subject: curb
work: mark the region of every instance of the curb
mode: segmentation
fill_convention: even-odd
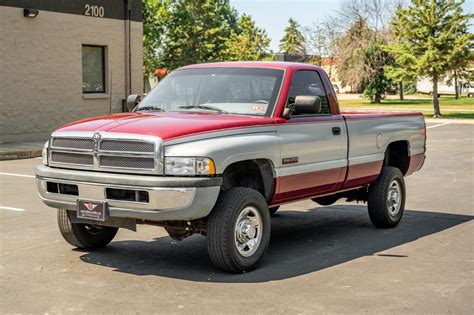
[[[41,157],[42,153],[42,149],[21,149],[19,150],[15,150],[0,152],[0,161],[11,160],[22,159],[26,159],[38,157]]]

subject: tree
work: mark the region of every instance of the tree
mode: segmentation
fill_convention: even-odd
[[[143,24],[143,48],[144,70],[144,76],[146,77],[156,69],[160,67],[159,62],[159,54],[165,26],[163,22],[169,6],[169,1],[157,0],[143,0],[142,6],[143,8],[142,12]]]
[[[305,51],[310,54],[316,57],[315,61],[317,65],[322,66],[322,56],[328,56],[330,47],[329,40],[327,36],[325,27],[320,21],[315,22],[310,26],[303,27],[303,32],[305,40]]]
[[[393,32],[397,39],[395,50],[397,51],[397,59],[409,60],[412,68],[417,76],[427,76],[433,81],[433,95],[434,117],[441,117],[438,95],[438,82],[445,74],[449,70],[453,69],[456,57],[467,52],[470,44],[473,39],[473,35],[465,32],[471,16],[463,14],[461,5],[465,1],[445,0],[412,0],[410,5],[405,9],[399,8],[396,13],[396,17],[392,24]]]
[[[159,57],[160,64],[171,70],[189,64],[207,62],[226,60],[226,52],[229,38],[233,32],[238,32],[237,20],[238,16],[234,8],[230,5],[228,0],[196,0],[192,1],[184,0],[169,0],[169,7],[166,13],[162,15],[163,31],[161,38],[161,47]]]
[[[257,27],[252,19],[249,15],[243,14],[238,21],[238,32],[233,31],[228,40],[226,54],[228,60],[262,60],[268,55],[270,40],[265,31]]]
[[[358,19],[347,30],[336,39],[336,56],[340,65],[337,70],[338,76],[343,85],[349,85],[359,91],[363,90],[365,81],[368,76],[364,73],[367,69],[366,65],[366,59],[364,55],[365,50],[370,46],[374,39],[374,32],[369,27],[365,19]]]
[[[306,55],[305,48],[305,39],[300,30],[299,24],[291,17],[288,22],[288,26],[284,29],[285,33],[279,44],[280,51],[290,55]]]
[[[375,103],[381,103],[381,101],[389,87],[391,82],[385,74],[385,66],[391,62],[391,57],[388,52],[384,48],[384,43],[380,40],[374,40],[369,47],[365,48],[363,51],[364,75],[364,97],[369,99]]]

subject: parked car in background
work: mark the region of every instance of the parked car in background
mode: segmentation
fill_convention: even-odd
[[[173,239],[180,240],[194,234],[207,235],[207,248],[212,262],[221,269],[233,272],[249,271],[256,268],[270,243],[271,217],[282,204],[308,199],[325,206],[340,200],[367,202],[370,220],[377,228],[393,228],[401,221],[404,212],[406,193],[404,178],[420,169],[425,161],[426,127],[422,113],[401,113],[341,112],[328,76],[322,68],[308,64],[269,62],[237,62],[191,65],[172,71],[139,103],[139,98],[130,96],[128,105],[132,112],[90,118],[68,124],[56,130],[43,149],[43,164],[36,169],[38,191],[44,203],[58,209],[58,225],[64,239],[75,247],[91,250],[105,246],[112,241],[119,228],[135,230],[138,223],[163,226]]]
[[[333,84],[333,87],[336,94],[339,94],[340,92],[340,90],[338,86],[339,85]]]

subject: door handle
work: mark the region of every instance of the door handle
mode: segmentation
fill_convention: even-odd
[[[340,135],[341,133],[341,128],[339,127],[333,127],[332,130],[333,135]]]

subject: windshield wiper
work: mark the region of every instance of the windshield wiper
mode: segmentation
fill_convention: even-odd
[[[220,113],[228,113],[228,112],[217,107],[212,106],[208,105],[191,105],[189,106],[181,106],[178,108],[187,109],[191,109],[195,108],[200,109],[212,110],[216,111]]]
[[[144,107],[140,107],[135,111],[156,111],[165,112],[165,110],[161,108],[153,106],[142,106]]]

